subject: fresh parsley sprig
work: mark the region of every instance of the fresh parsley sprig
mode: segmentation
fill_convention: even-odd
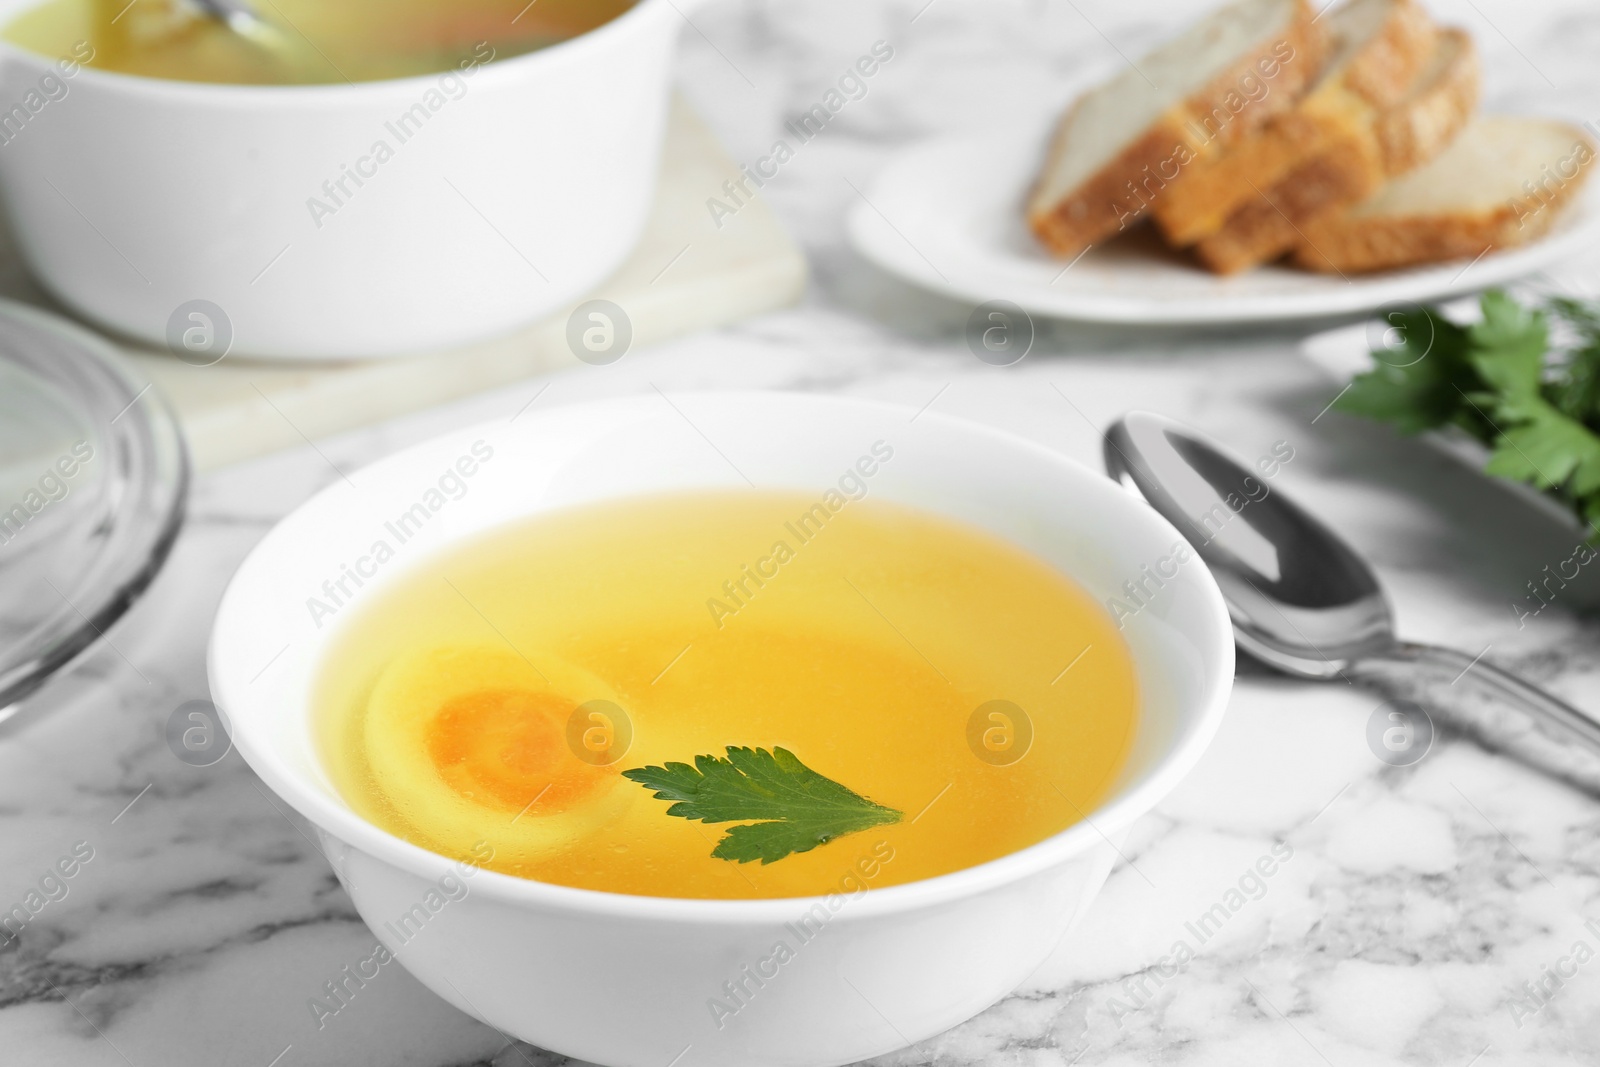
[[[622,771],[625,777],[655,791],[655,798],[673,801],[666,814],[707,823],[744,822],[728,830],[712,851],[712,857],[743,863],[758,860],[765,865],[799,852],[806,852],[843,835],[898,822],[903,813],[875,803],[804,765],[793,753],[779,746],[772,749],[727,747],[725,758],[708,755],[696,755],[694,765],[677,762]]]
[[[1455,426],[1491,448],[1487,473],[1537,486],[1565,502],[1591,531],[1591,539],[1600,539],[1600,304],[1557,297],[1536,305],[1524,305],[1503,291],[1491,290],[1481,297],[1482,321],[1466,327],[1450,322],[1437,307],[1394,314],[1388,323],[1399,342],[1394,348],[1374,353],[1375,368],[1356,377],[1335,404],[1336,409],[1389,423],[1404,434]],[[1553,326],[1560,329],[1562,340],[1552,341]]]

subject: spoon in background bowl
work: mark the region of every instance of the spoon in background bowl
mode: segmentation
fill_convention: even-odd
[[[260,42],[264,36],[277,36],[277,31],[257,14],[253,7],[242,0],[190,0],[194,5],[212,17],[222,22],[239,35]]]
[[[210,19],[224,26],[236,36],[270,59],[285,82],[293,83],[311,78],[323,78],[330,72],[345,82],[351,81],[318,46],[287,18],[272,0],[167,0],[168,3],[188,5]],[[263,5],[277,17],[262,14],[260,9]]]
[[[1490,747],[1505,750],[1540,769],[1593,791],[1600,791],[1600,722],[1529,682],[1484,660],[1456,650],[1401,641],[1395,631],[1392,610],[1370,566],[1325,525],[1268,484],[1260,474],[1196,431],[1150,412],[1133,412],[1116,421],[1104,434],[1104,463],[1112,477],[1139,494],[1182,533],[1213,572],[1228,605],[1238,646],[1263,664],[1299,678],[1384,683],[1427,671],[1469,683],[1496,701],[1496,713],[1458,722]]]
[[[121,0],[96,0],[93,9],[100,39],[131,47],[152,35],[156,38],[183,34],[196,25],[209,21],[223,26],[239,39],[281,60],[296,60],[294,45],[278,24],[263,17],[250,0],[154,0],[131,16]],[[134,29],[136,22],[142,22],[142,29]]]

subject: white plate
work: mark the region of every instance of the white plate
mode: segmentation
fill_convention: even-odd
[[[1530,246],[1454,263],[1345,279],[1274,266],[1227,279],[1211,275],[1163,246],[1147,227],[1087,253],[1074,263],[1052,258],[1034,239],[1023,222],[1022,204],[1042,156],[1047,127],[1035,126],[983,135],[945,138],[907,150],[888,166],[853,208],[848,233],[855,250],[876,265],[915,284],[974,304],[1006,299],[1035,315],[1108,323],[1168,325],[1263,322],[1347,315],[1402,301],[1432,301],[1500,284],[1541,270],[1586,248],[1600,235],[1600,183],[1595,183],[1544,239]]]

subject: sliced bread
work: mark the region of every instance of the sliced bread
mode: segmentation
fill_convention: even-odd
[[[1447,149],[1429,163],[1385,185],[1375,196],[1349,210],[1310,223],[1294,257],[1296,264],[1314,270],[1352,274],[1454,259],[1472,259],[1490,250],[1514,247],[1542,237],[1586,183],[1596,160],[1596,143],[1583,129],[1555,120],[1486,116],[1475,119]]]
[[[1435,47],[1436,27],[1416,0],[1349,0],[1323,20],[1330,43],[1329,59],[1303,98],[1231,148],[1185,167],[1152,204],[1151,211],[1164,236],[1174,245],[1187,246],[1216,232],[1260,190],[1269,189],[1355,126],[1370,125],[1378,114],[1401,100],[1424,67]]]
[[[1237,273],[1277,259],[1302,241],[1305,228],[1322,215],[1337,212],[1373,195],[1386,180],[1411,170],[1439,154],[1468,122],[1479,99],[1479,65],[1471,38],[1459,29],[1440,32],[1429,62],[1401,102],[1383,112],[1349,123],[1344,130],[1275,184],[1253,194],[1218,231],[1195,244],[1196,258],[1209,269],[1222,274]]]
[[[1058,255],[1071,256],[1123,229],[1144,213],[1150,200],[1188,164],[1219,152],[1292,104],[1321,68],[1326,40],[1307,0],[1240,0],[1216,12],[1107,82],[1081,96],[1061,119],[1027,207],[1028,222],[1041,241]]]

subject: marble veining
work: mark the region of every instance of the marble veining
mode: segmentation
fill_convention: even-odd
[[[540,407],[599,396],[708,388],[787,388],[884,399],[993,423],[1094,464],[1100,427],[1130,406],[1161,410],[1208,429],[1248,455],[1285,440],[1297,450],[1280,481],[1376,561],[1406,635],[1488,654],[1600,714],[1596,581],[1589,574],[1535,618],[1517,616],[1527,581],[1572,552],[1573,533],[1430,449],[1322,409],[1337,389],[1299,356],[1293,330],[1144,335],[1046,325],[1030,358],[1004,371],[977,362],[960,339],[967,309],[912,290],[865,267],[844,246],[841,220],[857,193],[898,146],[1056,107],[1082,73],[1141,47],[1170,25],[1174,6],[1150,0],[718,0],[685,29],[681,83],[738,160],[759,158],[858,56],[885,40],[896,53],[835,124],[801,148],[764,192],[811,255],[816,280],[803,306],[593,367],[587,366],[219,472],[198,484],[188,529],[152,592],[98,649],[0,733],[0,911],[22,904],[30,919],[0,947],[0,1064],[89,1067],[556,1064],[563,1058],[507,1039],[455,1010],[391,967],[319,1029],[306,1004],[339,969],[367,956],[373,942],[302,824],[232,755],[204,769],[174,759],[162,731],[177,705],[206,695],[203,646],[230,570],[275,519],[347,470],[444,429],[513,414],[547,385]],[[1600,1027],[1600,808],[1589,796],[1478,747],[1450,726],[1471,703],[1444,686],[1435,748],[1414,767],[1386,766],[1368,748],[1367,724],[1386,696],[1344,684],[1289,681],[1244,664],[1226,725],[1201,767],[1123,842],[1124,858],[1085,921],[1021,989],[967,1024],[879,1062],[946,1067],[1293,1064],[1575,1067],[1595,1063]],[[1484,53],[1488,105],[1589,119],[1600,116],[1600,15],[1580,1],[1431,0],[1441,16],[1472,28]],[[1550,283],[1594,293],[1599,259],[1574,265]],[[93,852],[66,878],[57,864],[76,848]]]

